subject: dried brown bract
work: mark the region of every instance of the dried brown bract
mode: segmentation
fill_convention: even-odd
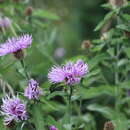
[[[108,122],[106,122],[104,126],[104,130],[115,130],[115,128],[114,124],[110,121]]]
[[[92,47],[92,44],[90,40],[84,40],[82,43],[81,48],[84,49],[88,49]]]
[[[32,15],[33,9],[30,5],[29,7],[27,7],[25,11],[25,15],[28,16]]]

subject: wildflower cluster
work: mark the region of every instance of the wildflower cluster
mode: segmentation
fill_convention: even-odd
[[[78,84],[81,80],[88,72],[88,66],[83,60],[79,60],[75,62],[77,63],[72,62],[68,62],[68,63],[62,66],[55,66],[51,68],[53,69],[49,72],[48,77],[51,83],[59,83],[63,82],[67,85],[71,85]],[[30,117],[29,116],[27,109],[27,103],[23,101],[17,96],[11,96],[13,97],[6,95],[2,100],[3,103],[1,107],[1,115],[4,116],[4,123],[5,125],[9,125],[12,121],[19,122],[25,120],[26,120]],[[22,54],[23,49],[28,48],[32,43],[32,36],[28,34],[23,35],[18,37],[9,38],[5,43],[1,44],[0,45],[0,56],[3,56],[11,53],[12,55],[13,53],[15,57],[21,61],[23,60],[23,52]],[[29,100],[38,100],[43,94],[42,90],[39,86],[38,82],[36,80],[32,79],[28,79],[28,85],[25,89],[24,92],[24,96]],[[50,128],[50,130],[59,130],[53,124]]]

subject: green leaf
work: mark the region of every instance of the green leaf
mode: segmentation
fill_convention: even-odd
[[[87,109],[92,111],[96,111],[102,114],[108,119],[113,119],[113,117],[115,114],[113,113],[115,113],[113,109],[110,108],[105,106],[101,106],[97,104],[92,104],[88,106]]]
[[[125,52],[129,59],[130,57],[130,48],[129,47],[124,49]]]
[[[130,31],[130,27],[126,25],[122,24],[118,25],[116,27],[122,30],[129,31]]]
[[[109,12],[104,18],[103,21],[100,22],[96,27],[94,31],[97,31],[101,29],[115,14],[115,11],[113,11]]]
[[[130,15],[128,14],[123,14],[122,17],[127,21],[129,21],[130,19]]]
[[[120,111],[116,111],[115,109],[105,106],[103,106],[96,104],[92,104],[87,107],[87,108],[92,111],[96,111],[102,114],[105,118],[109,119],[113,122],[115,126],[115,130],[127,130],[128,128],[128,124],[127,119],[124,114],[119,112]]]
[[[90,70],[96,66],[97,66],[97,64],[104,60],[109,58],[109,57],[106,53],[102,53],[102,54],[97,55],[90,60],[88,64],[89,64],[89,66]]]
[[[108,9],[112,9],[112,5],[109,3],[104,3],[106,4],[102,4],[101,7]]]
[[[106,44],[102,44],[98,45],[94,45],[96,46],[92,49],[93,52],[97,52],[101,51],[101,50],[104,46]]]
[[[124,65],[128,64],[129,60],[128,62],[128,59],[122,59],[120,60],[119,60],[117,64],[119,68],[120,67]]]
[[[58,16],[55,14],[51,12],[39,9],[37,10],[35,10],[33,14],[33,16],[40,17],[40,18],[44,18],[52,20],[59,20],[60,19],[59,16]]]
[[[47,97],[48,100],[56,96],[65,96],[67,94],[64,92],[60,91],[56,91],[52,93]]]
[[[40,104],[37,104],[33,105],[33,114],[32,112],[33,116],[33,120],[37,130],[45,130],[44,127],[44,122],[43,118],[44,116],[42,112]]]
[[[110,48],[106,51],[110,54],[108,55],[114,56],[114,48]]]
[[[94,98],[98,96],[100,96],[104,94],[111,95],[109,96],[114,96],[115,92],[115,86],[109,86],[106,85],[97,87],[92,87],[88,89],[86,89],[82,88],[81,90],[81,94],[83,99],[89,99]]]
[[[0,130],[6,130],[6,128],[3,124],[3,120],[1,118],[0,121]]]
[[[61,123],[58,122],[60,121],[56,121],[52,116],[48,116],[46,121],[48,125],[48,126],[52,126],[53,125],[57,127],[58,129],[62,129]]]

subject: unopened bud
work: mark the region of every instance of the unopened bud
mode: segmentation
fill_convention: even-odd
[[[25,15],[28,16],[32,15],[33,9],[31,6],[29,7],[27,7],[25,11]]]
[[[84,40],[82,43],[81,48],[84,49],[88,49],[92,47],[92,44],[90,40]]]
[[[127,3],[127,1],[125,0],[109,0],[110,3],[114,8],[123,6],[123,5]]]
[[[126,37],[130,38],[130,32],[126,31],[124,33]]]

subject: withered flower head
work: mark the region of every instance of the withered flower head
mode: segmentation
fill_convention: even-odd
[[[28,16],[32,15],[33,9],[30,5],[29,7],[27,7],[25,11],[25,15]]]
[[[88,49],[92,47],[92,44],[90,40],[84,40],[82,43],[81,48],[84,49]]]
[[[109,0],[109,3],[115,8],[116,7],[120,7],[127,3],[127,1],[125,0]]]
[[[114,124],[110,121],[108,122],[106,122],[104,126],[104,130],[115,130],[115,128]]]

